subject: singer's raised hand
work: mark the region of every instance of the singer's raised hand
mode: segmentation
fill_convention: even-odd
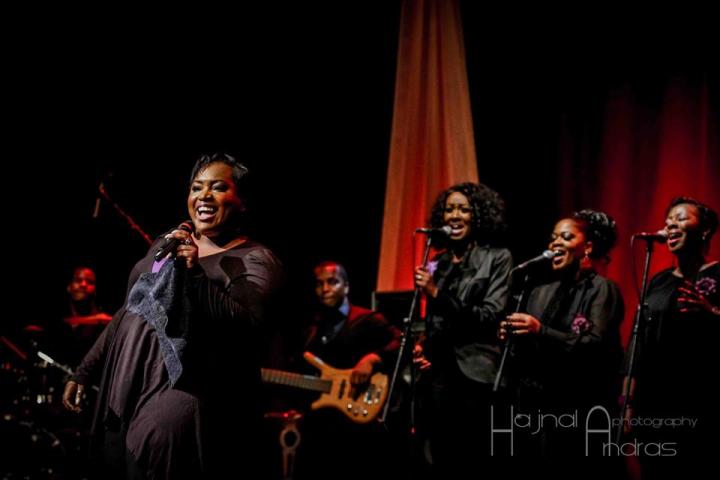
[[[431,274],[426,268],[422,267],[416,267],[414,277],[414,281],[416,288],[420,288],[426,295],[431,297],[436,298],[438,294],[438,289],[434,282]]]
[[[424,354],[424,348],[421,342],[417,342],[413,348],[413,362],[415,366],[419,368],[420,371],[425,371],[431,369],[432,363],[428,360]]]
[[[166,236],[166,238],[177,238],[181,242],[178,246],[176,252],[176,258],[184,258],[186,262],[186,267],[189,269],[193,268],[197,263],[198,259],[198,247],[195,242],[191,233],[181,229],[176,229]]]
[[[681,313],[704,311],[716,315],[720,315],[720,308],[714,306],[703,294],[699,292],[693,284],[687,280],[685,280],[678,290],[680,294],[678,301]]]

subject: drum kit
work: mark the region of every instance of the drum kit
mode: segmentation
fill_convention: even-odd
[[[19,478],[46,479],[69,479],[82,478],[83,453],[87,442],[87,420],[66,411],[62,405],[62,393],[65,382],[73,372],[70,368],[57,362],[48,354],[38,349],[34,342],[15,342],[4,336],[0,336],[0,480]]]

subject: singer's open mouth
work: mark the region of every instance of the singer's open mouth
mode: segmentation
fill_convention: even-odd
[[[677,246],[681,241],[684,235],[680,232],[672,232],[674,233],[668,235],[667,242],[668,247],[672,248],[673,247]]]
[[[557,248],[557,247],[552,249],[553,252],[555,256],[552,259],[552,264],[554,265],[558,265],[564,262],[567,256],[567,250],[561,248]]]
[[[449,223],[448,225],[450,226],[451,230],[451,236],[455,236],[459,235],[463,233],[465,229],[465,225],[464,225],[460,223]]]
[[[196,210],[198,220],[203,221],[207,221],[213,218],[217,212],[218,208],[215,206],[210,206],[202,205],[204,206],[199,206]]]

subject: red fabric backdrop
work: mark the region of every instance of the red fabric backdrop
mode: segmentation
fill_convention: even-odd
[[[717,99],[718,85],[713,85],[705,75],[676,74],[639,83],[629,81],[608,90],[602,115],[586,135],[570,135],[566,126],[560,138],[561,166],[558,174],[565,179],[571,171],[576,173],[577,182],[560,182],[572,188],[558,190],[559,210],[566,212],[587,206],[603,210],[614,216],[618,225],[619,240],[607,275],[621,285],[626,304],[626,319],[622,334],[627,341],[638,300],[632,273],[633,263],[640,281],[644,251],[643,242],[639,242],[632,252],[629,243],[631,233],[642,231],[654,231],[663,227],[665,208],[673,197],[681,195],[692,196],[720,210],[720,168],[718,114],[713,102]],[[651,274],[671,265],[673,260],[664,245],[654,250]],[[711,250],[711,257],[717,258],[720,253],[720,235],[715,236]],[[593,145],[594,138],[599,140],[599,148]]]
[[[394,108],[377,288],[380,292],[413,289],[412,273],[414,265],[420,261],[411,255],[414,228],[425,225],[432,202],[440,192],[452,184],[462,181],[477,181],[477,167],[460,12],[456,1],[432,0],[409,0],[402,3]]]

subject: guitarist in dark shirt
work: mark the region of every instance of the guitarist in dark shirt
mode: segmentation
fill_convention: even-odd
[[[399,346],[401,333],[379,313],[350,304],[348,276],[344,267],[337,262],[322,262],[314,268],[315,290],[319,305],[311,325],[304,335],[304,350],[312,353],[329,365],[338,369],[352,369],[351,384],[360,387],[366,383],[374,372],[392,369],[393,357]],[[350,478],[370,478],[380,472],[387,472],[387,465],[391,459],[382,455],[389,455],[384,432],[376,422],[361,425],[352,422],[340,412],[334,409],[323,409],[312,411],[307,410],[301,425],[302,439],[298,451],[296,471],[296,479],[325,478],[341,476],[346,480]]]

